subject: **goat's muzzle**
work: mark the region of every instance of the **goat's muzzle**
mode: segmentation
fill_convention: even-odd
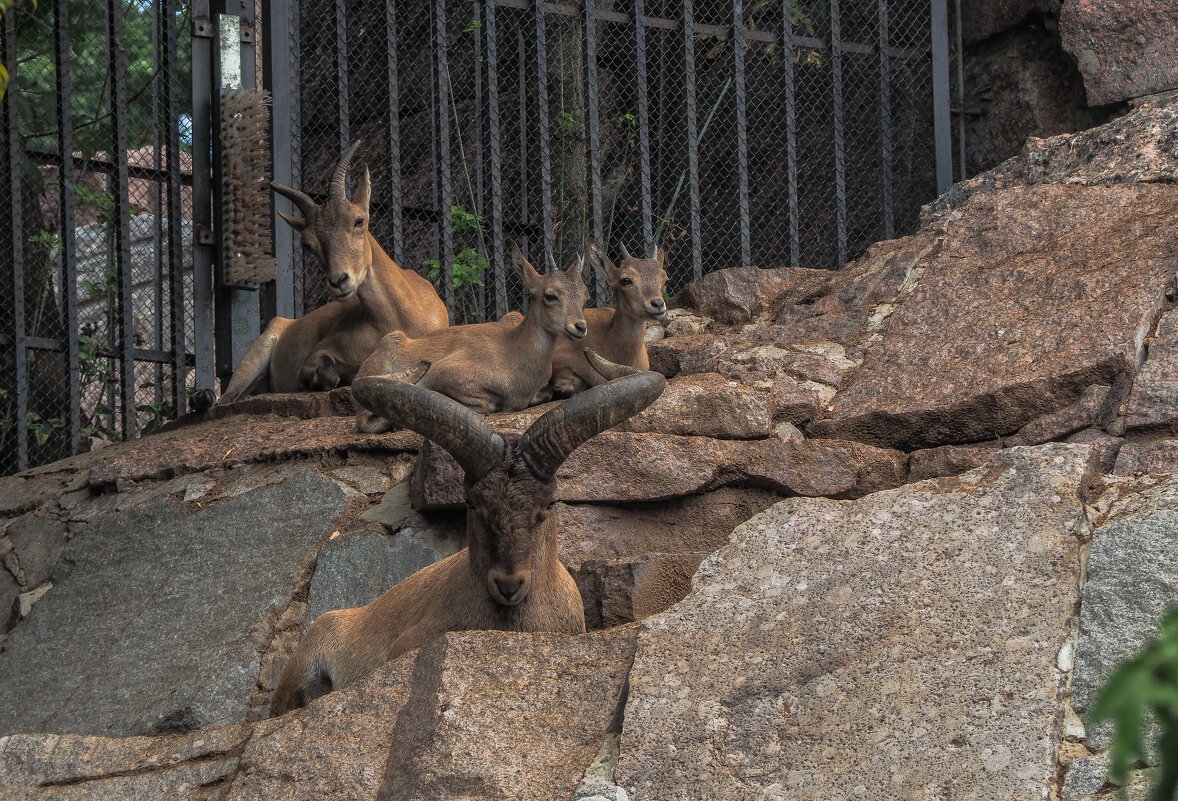
[[[527,574],[523,572],[509,574],[492,568],[487,575],[489,591],[496,602],[506,606],[515,606],[522,602],[526,597],[530,588]]]
[[[587,334],[587,326],[586,321],[582,320],[572,324],[566,325],[566,333],[572,340],[582,340]]]
[[[334,280],[327,278],[328,290],[334,299],[340,300],[345,299],[355,294],[357,287],[350,273],[342,273],[338,278]]]
[[[661,318],[665,315],[667,310],[665,301],[661,298],[657,298],[652,300],[647,301],[645,305],[645,309],[650,316],[656,318]]]

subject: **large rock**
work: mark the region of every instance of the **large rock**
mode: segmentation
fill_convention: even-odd
[[[1125,431],[1136,430],[1178,432],[1178,312],[1170,311],[1162,316],[1148,347],[1148,358],[1134,381],[1126,409]]]
[[[1178,15],[1171,4],[1146,0],[1119,0],[1115,4],[1096,0],[1066,0],[1060,12],[1060,30],[1064,47],[1075,59],[1084,81],[1089,105],[1097,106],[1178,88],[1178,67],[1173,56],[1178,49]]]
[[[614,718],[633,655],[635,630],[623,628],[581,636],[479,632],[451,634],[422,653],[415,671],[413,694],[397,722],[380,798],[384,801],[441,801],[478,798],[509,798],[523,801],[569,799],[579,779],[594,758]]]
[[[6,533],[13,545],[25,588],[30,589],[36,587],[51,577],[69,536],[66,524],[54,518],[29,514],[15,520],[7,528]]]
[[[985,39],[1006,29],[1014,27],[1033,15],[1039,15],[1054,11],[1060,0],[976,0],[961,5],[962,35],[967,44]]]
[[[1093,385],[1124,386],[1135,371],[1143,337],[1165,303],[1165,288],[1178,266],[1178,228],[1168,223],[1178,212],[1178,187],[1159,185],[1085,187],[1044,185],[973,194],[948,220],[940,251],[926,259],[918,288],[887,320],[881,341],[865,350],[863,364],[831,404],[829,412],[809,427],[812,434],[909,449],[984,440],[1015,433],[1026,423],[1075,403]]]
[[[842,503],[823,499],[787,499],[736,529],[730,544],[703,561],[688,599],[642,624],[626,710],[617,781],[635,798],[688,799],[972,798],[1014,800],[1047,798],[1056,780],[1055,750],[1060,738],[1058,698],[1066,683],[1055,663],[1071,629],[1078,592],[1077,574],[1083,508],[1079,499],[1090,456],[1085,445],[1006,449],[991,464],[954,479],[932,480]]]
[[[222,725],[242,720],[259,679],[260,654],[269,644],[273,623],[290,601],[295,579],[317,542],[330,533],[330,524],[344,509],[344,496],[338,484],[307,472],[289,478],[282,484],[189,511],[164,498],[92,522],[67,545],[54,577],[54,587],[8,638],[0,658],[0,698],[0,732],[43,732],[129,735]]]
[[[330,610],[363,606],[417,571],[464,548],[466,544],[465,528],[460,521],[430,522],[418,515],[413,515],[394,536],[368,531],[350,533],[334,538],[320,550],[310,587],[306,620],[307,627],[320,615]]]
[[[579,447],[557,472],[556,498],[564,502],[620,503],[665,500],[735,484],[757,486],[785,494],[838,497],[855,497],[904,483],[907,457],[898,451],[877,448],[854,442],[823,440],[719,440],[701,437],[605,432]],[[463,504],[463,472],[448,454],[431,444],[422,449],[410,492],[417,509],[454,508]]]
[[[676,305],[687,307],[719,322],[727,324],[741,324],[751,322],[774,310],[780,297],[804,282],[827,277],[826,271],[794,267],[773,269],[762,269],[755,267],[735,267],[714,271],[685,286],[676,297]]]
[[[1072,681],[1072,705],[1079,711],[1087,710],[1113,669],[1141,649],[1156,633],[1163,612],[1178,603],[1178,507],[1178,477],[1170,476],[1153,486],[1128,485],[1111,504],[1107,514],[1097,519],[1093,532],[1080,613],[1080,632]],[[1089,726],[1089,740],[1107,746],[1107,735],[1101,736]]]

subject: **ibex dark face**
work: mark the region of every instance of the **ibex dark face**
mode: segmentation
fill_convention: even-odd
[[[609,380],[578,395],[540,416],[515,443],[496,433],[481,415],[448,397],[418,385],[430,366],[425,362],[394,376],[370,376],[357,379],[352,385],[354,398],[363,406],[426,437],[450,453],[465,471],[469,562],[474,578],[485,586],[489,599],[502,606],[515,606],[525,601],[551,555],[545,550],[557,548],[555,517],[551,515],[557,471],[574,449],[592,437],[642,411],[662,393],[666,381],[661,375],[613,364],[586,350],[591,365]]]
[[[558,336],[562,335],[575,340],[583,339],[588,331],[583,310],[589,295],[583,277],[585,262],[584,255],[565,270],[559,270],[549,255],[548,273],[542,276],[522,254],[517,245],[512,245],[512,262],[530,290],[530,301],[534,308],[529,308],[529,315],[536,314],[542,327]]]
[[[655,255],[649,258],[635,258],[622,246],[623,259],[616,265],[602,252],[596,253],[597,263],[604,266],[607,281],[614,293],[616,310],[634,319],[642,319],[647,316],[658,319],[666,314],[666,304],[663,297],[667,280],[665,269],[666,251],[655,248]]]
[[[368,236],[368,229],[371,182],[369,171],[366,167],[350,200],[346,197],[345,182],[351,160],[360,143],[356,141],[341,157],[334,169],[327,200],[320,206],[304,193],[274,182],[272,187],[295,204],[302,216],[279,214],[301,234],[302,246],[318,258],[324,269],[329,293],[335,300],[352,296],[367,279],[372,257]]]
[[[467,486],[467,529],[470,564],[474,574],[483,580],[492,599],[505,606],[515,606],[526,598],[531,588],[535,567],[545,564],[544,543],[552,541],[556,522],[551,513],[554,502],[555,482],[538,480],[521,457],[505,457],[504,462],[474,484]]]

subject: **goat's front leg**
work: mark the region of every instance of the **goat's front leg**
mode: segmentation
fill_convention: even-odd
[[[225,405],[236,401],[248,394],[259,385],[264,385],[269,376],[271,356],[275,346],[286,329],[295,322],[291,319],[276,317],[270,321],[263,333],[253,342],[242,359],[220,399],[217,405]]]
[[[375,434],[382,434],[393,430],[398,427],[389,420],[366,409],[362,409],[357,413],[356,420],[356,429],[358,433]]]
[[[311,353],[304,362],[300,370],[299,377],[300,385],[306,389],[316,391],[329,391],[340,385],[344,375],[347,371],[338,355],[326,349],[321,349]]]

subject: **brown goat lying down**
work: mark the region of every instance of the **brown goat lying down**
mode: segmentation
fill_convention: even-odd
[[[556,471],[578,445],[644,409],[662,393],[666,380],[660,375],[614,365],[590,353],[589,362],[609,380],[545,413],[517,439],[498,434],[479,414],[449,398],[424,388],[427,364],[398,375],[360,378],[352,386],[357,400],[388,419],[421,434],[449,452],[465,471],[468,548],[412,575],[364,607],[331,611],[318,618],[285,666],[271,702],[271,716],[280,715],[330,691],[355,683],[390,659],[424,645],[447,631],[486,629],[529,632],[583,633],[585,629],[582,598],[571,576],[558,559],[559,544],[553,507]]]
[[[370,176],[366,167],[350,201],[345,194],[345,181],[353,155],[359,146],[357,141],[342,155],[333,172],[327,198],[321,206],[303,192],[274,182],[273,189],[294,203],[301,216],[281,215],[300,234],[302,243],[322,264],[332,301],[297,319],[275,317],[243,356],[219,402],[226,405],[254,392],[293,392],[306,389],[327,390],[349,382],[386,333],[399,329],[416,336],[448,326],[447,310],[431,284],[415,272],[403,270],[386,254],[369,231]]]
[[[517,245],[512,248],[512,262],[529,289],[531,301],[527,315],[494,322],[452,327],[415,338],[398,331],[388,334],[361,367],[356,377],[399,373],[422,361],[432,363],[422,385],[479,412],[514,411],[525,408],[548,379],[552,353],[558,339],[582,340],[587,332],[582,310],[588,294],[583,278],[585,256],[562,272],[551,263],[547,275],[540,275],[520,252]],[[390,421],[366,408],[357,415],[357,430],[368,433],[381,433],[390,429]]]

